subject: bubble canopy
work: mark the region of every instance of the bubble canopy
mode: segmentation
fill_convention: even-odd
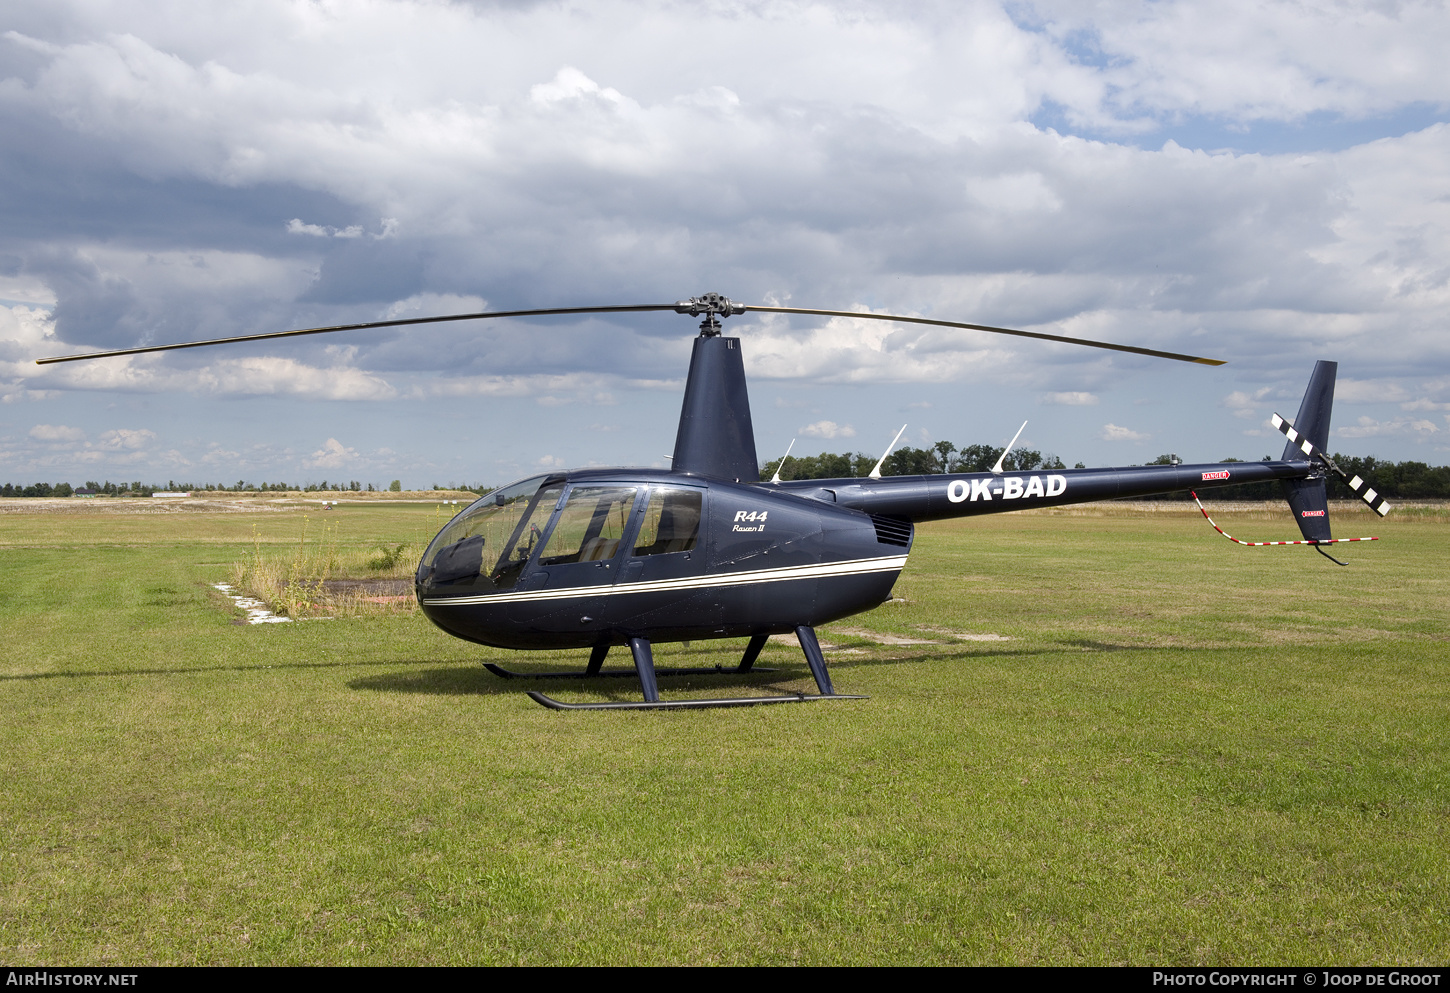
[[[652,560],[654,571],[682,566],[698,543],[704,508],[703,488],[682,483],[652,470],[596,471],[567,476],[534,476],[485,495],[447,523],[425,552],[416,575],[421,594],[477,596],[510,591],[543,566],[546,581],[564,587],[596,584],[607,577],[615,578],[608,564],[616,560]],[[588,563],[604,567],[605,572],[581,574],[572,567]]]
[[[561,479],[545,487],[547,476],[540,475],[511,484],[481,497],[446,525],[427,548],[418,569],[418,583],[429,586],[465,587],[480,592],[513,588],[566,484]]]

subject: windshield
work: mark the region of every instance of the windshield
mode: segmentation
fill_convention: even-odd
[[[445,584],[495,590],[511,589],[549,518],[563,488],[562,482],[540,489],[546,477],[538,476],[518,482],[485,495],[449,522],[429,546],[419,567],[418,581],[430,585]]]

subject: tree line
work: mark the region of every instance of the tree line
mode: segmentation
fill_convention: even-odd
[[[256,483],[240,480],[233,484],[217,483],[168,482],[164,485],[158,483],[146,484],[139,481],[117,483],[108,480],[104,482],[88,481],[78,488],[67,482],[53,484],[46,482],[24,485],[7,483],[0,487],[0,497],[69,497],[77,494],[118,497],[139,496],[148,497],[158,492],[185,493],[190,492],[377,492],[377,487],[354,480],[333,482],[326,481],[297,485],[282,482],[268,483]],[[401,482],[395,479],[388,488],[394,492],[401,491]]]
[[[164,486],[158,483],[144,484],[140,481],[115,483],[108,480],[104,482],[88,481],[78,488],[67,482],[55,483],[41,482],[28,485],[7,483],[0,487],[0,497],[69,497],[74,495],[122,497],[149,497],[155,493],[222,492],[248,493],[287,492],[402,492],[401,481],[395,479],[384,488],[355,480],[330,482],[326,480],[300,485],[283,482],[257,483],[241,480],[234,483],[198,483],[169,481]],[[494,488],[482,485],[452,484],[446,486],[433,484],[432,491],[461,491],[484,495]]]
[[[926,448],[904,447],[892,452],[883,463],[881,475],[922,475],[990,471],[1004,451],[1003,447],[975,444],[958,450],[951,442],[939,441]],[[822,453],[818,455],[789,456],[780,474],[781,480],[866,477],[880,457],[863,453]],[[1059,457],[1034,450],[1020,449],[1009,453],[1003,463],[1004,469],[1017,472],[1066,468]],[[761,466],[761,477],[766,480],[773,477],[782,460],[776,459]]]

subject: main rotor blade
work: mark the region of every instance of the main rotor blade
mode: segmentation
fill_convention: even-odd
[[[36,360],[38,365],[177,350],[223,344],[250,342],[326,333],[497,318],[672,311],[684,314],[686,303],[577,307],[485,312],[348,324],[158,345],[41,358]],[[854,318],[972,330],[1066,343],[1216,366],[1226,364],[1220,360],[1159,350],[1072,337],[961,322],[863,312],[751,305],[736,305],[735,313],[754,311],[758,312]]]
[[[926,318],[814,309],[747,305],[745,310],[760,312],[844,317],[965,329],[1080,345],[1215,366],[1224,365],[1225,361],[1153,349],[1043,333],[1017,330],[999,327]]]
[[[160,345],[138,347],[36,359],[36,365],[158,352],[232,343],[248,342],[324,333],[450,322],[480,319],[580,314],[675,311],[678,304],[667,304],[561,308],[490,312],[402,319],[311,328]]]

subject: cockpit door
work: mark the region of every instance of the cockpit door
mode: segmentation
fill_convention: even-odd
[[[536,560],[524,582],[526,589],[563,589],[610,585],[616,581],[640,487],[610,483],[574,485],[554,519]]]
[[[639,526],[630,536],[629,556],[622,564],[619,583],[652,582],[702,575],[706,559],[703,538],[706,493],[703,489],[672,484],[654,486],[641,498],[642,512]]]

